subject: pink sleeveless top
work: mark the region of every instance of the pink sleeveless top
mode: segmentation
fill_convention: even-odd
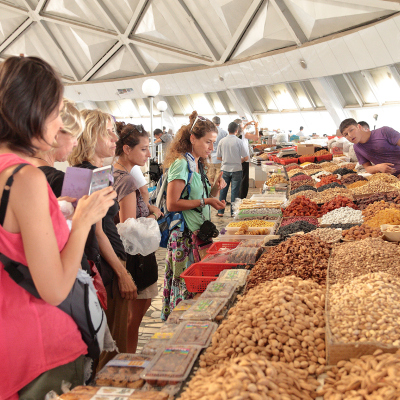
[[[56,307],[34,297],[13,281],[0,262],[0,400],[9,399],[18,399],[17,392],[45,371],[73,361],[81,355],[86,354],[87,348],[75,323],[71,317]],[[27,265],[21,235],[8,232],[0,225],[0,252],[12,259]],[[49,209],[60,252],[68,241],[69,231],[66,222],[59,209],[58,203],[49,185],[48,187],[49,199]],[[0,154],[0,172],[9,167],[26,161],[13,154]]]

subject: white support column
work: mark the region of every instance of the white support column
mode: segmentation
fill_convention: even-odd
[[[242,89],[227,89],[226,92],[235,109],[240,116],[245,117],[248,121],[254,120],[258,120],[254,114],[250,104],[247,97]]]
[[[340,124],[344,119],[351,117],[349,111],[344,109],[340,101],[336,95],[335,90],[331,85],[335,83],[329,82],[327,78],[319,78],[315,79],[311,79],[310,82],[314,88],[334,122],[338,128]]]

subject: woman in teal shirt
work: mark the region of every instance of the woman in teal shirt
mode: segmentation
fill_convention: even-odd
[[[168,211],[182,211],[185,224],[184,232],[180,233],[180,226],[176,227],[170,234],[167,251],[164,283],[162,319],[166,320],[173,309],[181,300],[189,299],[194,297],[194,293],[188,292],[184,280],[180,278],[180,274],[188,268],[198,257],[194,244],[197,240],[196,233],[205,220],[210,220],[210,207],[219,210],[225,208],[225,201],[218,201],[219,192],[226,184],[222,178],[222,172],[217,179],[212,189],[204,173],[202,178],[201,173],[206,164],[207,159],[213,150],[217,135],[217,129],[212,121],[199,116],[195,110],[190,117],[190,123],[181,127],[168,149],[164,164],[164,169],[168,168],[167,207]],[[185,189],[188,179],[189,171],[187,158],[194,158],[193,167],[193,175],[190,187],[190,193],[188,197]]]

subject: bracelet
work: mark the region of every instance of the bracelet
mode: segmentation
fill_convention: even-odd
[[[149,215],[154,215],[156,221],[158,218],[155,212],[153,212]]]

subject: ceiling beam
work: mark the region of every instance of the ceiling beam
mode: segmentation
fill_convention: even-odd
[[[389,66],[389,68],[393,78],[396,82],[399,87],[400,87],[400,76],[399,72],[395,66],[393,65],[391,66]]]
[[[199,39],[200,39],[208,50],[209,52],[210,57],[212,58],[214,62],[219,58],[219,54],[198,23],[183,0],[177,0],[180,5],[189,18],[189,22],[194,26],[195,30],[198,34]]]
[[[400,0],[380,0],[378,5],[376,0],[332,0],[339,3],[344,3],[347,5],[352,4],[360,6],[378,8],[395,11],[400,11]]]
[[[132,17],[129,22],[125,32],[127,38],[136,27],[142,18],[142,17],[145,13],[150,3],[150,0],[139,0],[138,4],[134,12]]]
[[[21,7],[14,5],[11,4],[7,2],[7,3],[2,0],[0,0],[0,8],[5,9],[7,9],[16,13],[24,15],[28,18],[28,11],[25,9]]]
[[[140,53],[133,44],[129,43],[125,45],[128,51],[129,51],[131,55],[138,64],[143,74],[150,74],[151,72],[150,68],[148,66],[145,62]]]
[[[47,2],[47,0],[39,0],[35,8],[35,11],[38,13],[42,12],[42,11],[44,8]]]
[[[259,102],[261,106],[263,111],[266,113],[267,113],[268,109],[263,99],[259,93],[257,87],[251,87],[252,90],[254,94]]]
[[[120,24],[104,3],[103,0],[95,0],[95,4],[96,4],[99,10],[104,17],[110,24],[115,30],[117,32],[120,34],[124,34],[123,29]]]
[[[364,105],[364,101],[360,92],[359,91],[352,78],[349,74],[345,73],[343,76],[351,91],[355,97],[360,107],[363,107]]]
[[[0,52],[2,52],[15,40],[26,30],[35,22],[30,18],[29,18],[25,21],[0,45]]]
[[[230,40],[218,63],[221,64],[225,63],[229,59],[242,38],[251,23],[262,5],[266,0],[253,0],[253,1],[246,12],[231,39]]]
[[[249,121],[253,120],[257,120],[253,113],[254,111],[243,89],[228,89],[226,92],[230,100],[234,106],[238,114],[243,117],[243,116]]]
[[[283,111],[282,110],[282,107],[280,106],[279,101],[277,97],[271,87],[267,85],[265,85],[265,87],[268,93],[276,107],[279,112]]]
[[[362,70],[361,73],[366,80],[369,86],[379,105],[380,106],[382,106],[384,102],[384,100],[381,95],[377,86],[370,72],[365,70]]]
[[[341,107],[343,108],[347,105],[342,93],[341,92],[336,84],[336,83],[333,78],[334,77],[329,76],[327,77],[325,77],[324,82],[325,82],[329,85],[331,90],[334,94],[336,99],[339,101]],[[315,86],[313,84],[313,86],[315,90]],[[311,84],[311,79],[310,82]]]
[[[81,82],[85,82],[89,80],[109,59],[119,50],[120,50],[123,46],[121,42],[117,42],[98,62],[89,69],[86,74],[82,77]]]
[[[301,107],[299,103],[298,98],[296,94],[293,89],[289,83],[285,83],[285,86],[295,105],[299,112],[300,110],[301,112]]]
[[[270,0],[270,2],[275,9],[282,20],[286,28],[288,29],[297,45],[300,46],[304,43],[308,41],[306,36],[297,21],[288,8],[283,0]]]
[[[54,36],[50,30],[45,24],[43,21],[38,21],[38,23],[42,31],[51,41],[56,47],[58,51],[60,56],[69,67],[71,70],[75,81],[79,81],[79,75],[74,66],[70,61],[63,49]]]
[[[204,93],[204,95],[210,106],[215,116],[216,114],[217,116],[217,113],[213,102],[211,97],[209,93]]]
[[[314,110],[316,110],[317,107],[315,102],[303,81],[300,81],[299,83],[304,92],[307,99],[311,105]]]

